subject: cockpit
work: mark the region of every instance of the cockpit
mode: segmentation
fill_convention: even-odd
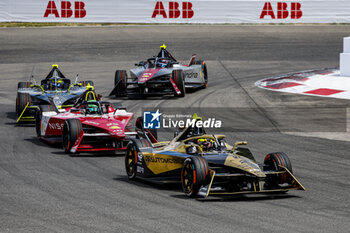
[[[181,142],[185,149],[186,149],[186,153],[191,154],[214,152],[222,151],[226,150],[226,144],[224,135],[214,135],[206,134],[204,127],[199,127],[195,124],[183,129],[179,129],[176,135],[178,135],[173,139],[176,142]],[[202,121],[202,118],[194,114],[193,117],[196,121]]]
[[[59,91],[68,90],[71,82],[70,79],[67,79],[58,68],[58,66],[54,64],[52,69],[45,79],[41,81],[41,84],[44,90],[47,91]]]
[[[147,66],[147,68],[169,68],[173,66],[173,64],[178,64],[178,63],[168,50],[166,50],[166,46],[164,44],[159,48],[161,49],[157,55],[151,58],[147,59],[147,62],[141,62],[137,65],[142,66]]]
[[[109,108],[111,105],[111,103],[107,102],[92,100],[82,102],[78,103],[77,102],[71,110],[72,113],[79,113],[85,115],[99,115],[108,114],[109,112]]]

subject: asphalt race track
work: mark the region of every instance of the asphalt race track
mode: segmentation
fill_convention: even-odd
[[[349,36],[350,26],[314,26],[138,26],[51,28],[0,28],[0,101],[2,122],[0,126],[0,232],[318,232],[348,232],[350,228],[350,169],[349,142],[322,138],[323,132],[333,134],[346,133],[346,109],[350,104],[345,100],[297,95],[268,91],[253,86],[257,80],[278,74],[303,70],[338,66],[343,37]],[[82,154],[74,158],[63,153],[61,148],[54,148],[36,139],[34,127],[15,126],[15,103],[17,82],[26,80],[33,74],[37,81],[48,73],[52,63],[58,63],[63,73],[72,78],[78,73],[81,80],[93,80],[97,91],[109,100],[122,102],[131,111],[141,115],[141,108],[197,108],[207,117],[206,108],[222,107],[215,117],[225,119],[228,141],[247,140],[251,149],[258,161],[262,161],[268,152],[283,151],[289,155],[293,165],[294,174],[306,188],[306,192],[292,191],[287,195],[265,196],[260,195],[201,199],[187,199],[179,186],[161,186],[139,181],[131,182],[126,177],[123,156]],[[110,99],[106,97],[112,88],[115,68],[129,69],[137,62],[156,54],[162,43],[167,43],[168,48],[178,60],[187,61],[193,53],[206,60],[209,72],[209,85],[207,89],[187,94],[185,98],[152,98],[145,100]],[[288,133],[298,127],[316,133],[319,137],[294,136]],[[326,109],[318,114],[303,113],[308,109],[316,108]],[[172,132],[163,132],[159,135],[166,139],[171,138]],[[233,115],[225,114],[229,110]]]

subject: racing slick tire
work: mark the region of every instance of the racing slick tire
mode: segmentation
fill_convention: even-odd
[[[17,93],[16,104],[16,116],[18,117],[20,116],[27,105],[27,103],[29,107],[31,104],[31,99],[29,94],[27,93]]]
[[[32,83],[30,82],[18,82],[18,88],[16,89],[23,88],[29,88]]]
[[[47,112],[54,111],[54,110],[53,106],[49,105],[40,105],[38,110],[36,111],[35,116],[35,124],[37,137],[41,137],[41,126],[42,114],[43,112]]]
[[[175,83],[179,89],[181,93],[179,94],[176,93],[174,89],[174,96],[177,97],[184,97],[186,93],[185,85],[184,80],[184,72],[181,70],[173,70],[172,73],[172,78]]]
[[[126,151],[125,158],[125,167],[127,175],[129,180],[132,180],[136,178],[137,169],[138,153],[139,151],[138,146],[135,140],[133,139],[131,139],[128,144]]]
[[[278,172],[279,171],[283,171],[283,169],[279,166],[282,166],[286,168],[292,173],[293,173],[292,168],[292,166],[288,156],[285,153],[281,152],[277,152],[273,153],[267,154],[264,160],[264,171],[274,171]],[[288,183],[289,179],[289,175],[285,173],[280,173],[282,174],[270,175],[266,178],[265,184],[269,187],[275,187],[279,185],[284,183]]]
[[[192,65],[201,65],[201,72],[203,72],[204,78],[204,82],[202,87],[203,89],[207,88],[208,84],[208,76],[207,69],[205,61],[199,60],[195,60]]]
[[[191,197],[195,197],[197,194],[202,185],[204,185],[208,176],[209,172],[208,164],[206,160],[202,157],[198,156],[191,156],[186,159],[182,168],[181,175],[181,180],[183,191],[184,191],[186,196]]]
[[[80,84],[85,87],[89,85],[88,84],[91,86],[95,86],[94,85],[93,81],[81,81]]]
[[[117,91],[115,95],[117,97],[121,96],[125,96],[126,92],[127,84],[127,74],[126,70],[116,70],[115,74],[114,83],[115,88],[118,84],[119,85]]]
[[[78,137],[82,130],[82,125],[80,120],[76,119],[66,119],[64,125],[62,135],[62,140],[65,153],[70,154],[72,153],[71,150]]]

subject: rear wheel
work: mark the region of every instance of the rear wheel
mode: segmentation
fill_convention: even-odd
[[[29,88],[32,83],[30,82],[18,82],[18,88]]]
[[[184,161],[184,164],[181,173],[181,180],[183,191],[184,191],[186,196],[191,197],[195,197],[197,194],[202,185],[204,185],[209,172],[208,165],[207,161],[202,157],[197,156],[193,156],[188,158]]]
[[[139,150],[137,144],[134,140],[131,140],[128,145],[127,148],[125,156],[125,167],[128,178],[129,179],[131,180],[136,178],[137,168],[138,154]]]
[[[181,70],[173,70],[172,73],[172,78],[181,93],[179,94],[178,95],[174,89],[174,96],[177,97],[184,97],[186,93],[184,79],[184,72]]]
[[[119,85],[116,93],[116,97],[125,95],[126,90],[127,86],[127,74],[126,70],[116,70],[115,74],[114,85],[115,86]]]
[[[71,150],[78,137],[82,130],[82,125],[80,120],[76,119],[67,119],[64,124],[62,136],[63,146],[66,154],[67,153],[71,153]]]
[[[276,172],[285,170],[280,167],[281,166],[282,166],[286,168],[292,173],[293,173],[292,168],[292,166],[288,156],[285,153],[281,152],[274,152],[276,153],[271,153],[266,156],[264,160],[264,170],[267,171],[276,171]],[[280,173],[282,174],[270,175],[266,178],[266,184],[269,186],[277,186],[284,183],[288,183],[289,181],[289,175],[286,173]]]
[[[29,94],[27,93],[17,93],[16,104],[16,116],[18,117],[20,116],[27,105],[30,106],[31,104],[31,99]]]
[[[206,64],[204,61],[200,60],[196,61],[195,62],[194,60],[193,65],[201,65],[201,70],[202,74],[204,77],[204,79],[203,88],[207,88],[208,84],[208,76]]]

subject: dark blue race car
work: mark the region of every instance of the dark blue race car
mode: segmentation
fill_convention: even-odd
[[[18,85],[16,103],[16,109],[17,123],[22,122],[35,122],[35,115],[38,108],[42,105],[50,106],[50,102],[53,101],[58,108],[65,108],[72,107],[76,100],[88,89],[94,90],[93,81],[84,81],[78,82],[78,76],[73,84],[71,80],[65,77],[62,72],[58,68],[58,64],[52,65],[52,69],[45,79],[41,80],[40,85],[30,81],[24,82],[19,82]],[[88,98],[96,99],[96,96],[92,96],[87,95]],[[94,91],[90,94],[94,95]]]

